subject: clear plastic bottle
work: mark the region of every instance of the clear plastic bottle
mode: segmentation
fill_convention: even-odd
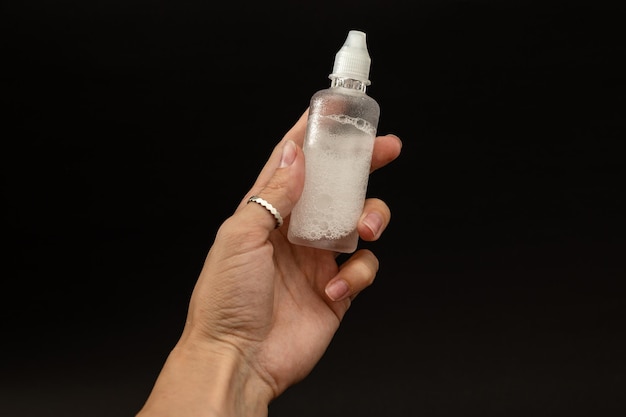
[[[354,252],[358,244],[357,222],[362,212],[366,194],[373,148],[380,112],[379,104],[366,93],[366,87],[370,85],[369,76],[371,60],[367,49],[366,34],[360,31],[350,30],[343,46],[336,54],[329,88],[317,92],[311,97],[307,128],[303,148],[306,166],[305,181],[302,195],[292,211],[289,225],[288,238],[291,243],[346,253]]]

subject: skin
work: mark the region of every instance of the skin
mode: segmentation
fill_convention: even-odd
[[[304,156],[302,151],[307,115],[306,111],[276,146],[251,189],[246,194],[232,216],[222,224],[210,249],[190,300],[187,319],[181,337],[169,356],[149,396],[137,417],[178,416],[267,416],[269,403],[291,386],[307,376],[322,356],[355,297],[373,283],[379,266],[378,259],[370,250],[356,250],[344,263],[337,264],[337,253],[292,244],[287,240],[288,216],[302,191],[304,178]],[[389,223],[391,215],[389,208],[382,200],[370,198],[366,200],[358,226],[359,236],[366,241],[376,241]],[[402,144],[394,134],[375,138],[371,171],[381,168],[399,156]],[[261,205],[246,202],[251,195],[260,196],[277,208],[285,220],[284,225],[276,230],[274,217]]]

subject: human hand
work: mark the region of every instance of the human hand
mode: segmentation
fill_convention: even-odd
[[[274,150],[252,187],[242,200],[233,215],[223,223],[208,254],[190,301],[187,320],[180,340],[170,356],[141,415],[159,415],[158,410],[175,409],[178,415],[222,415],[258,415],[267,413],[267,405],[287,388],[304,378],[321,358],[356,295],[372,283],[378,270],[378,260],[370,250],[359,249],[339,266],[334,252],[291,244],[287,238],[289,214],[302,191],[304,180],[304,156],[302,151],[307,115],[306,111]],[[370,242],[378,239],[390,221],[390,210],[382,200],[370,198],[365,201],[363,213],[358,224],[360,238]],[[400,155],[401,142],[395,135],[376,137],[371,166],[372,172],[390,162]],[[272,204],[285,219],[284,225],[277,229],[275,219],[263,206],[246,203],[252,194],[261,197]]]

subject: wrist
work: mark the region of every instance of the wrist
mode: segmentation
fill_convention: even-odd
[[[137,417],[187,416],[202,417],[256,417],[267,416],[267,408],[272,396],[272,390],[247,365],[245,360],[237,349],[229,345],[214,343],[196,343],[186,339],[178,342],[168,357],[164,366],[146,403]]]

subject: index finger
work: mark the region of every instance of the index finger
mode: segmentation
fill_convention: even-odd
[[[396,159],[400,155],[402,144],[400,138],[392,134],[382,135],[375,138],[371,164],[370,173],[386,165]]]

